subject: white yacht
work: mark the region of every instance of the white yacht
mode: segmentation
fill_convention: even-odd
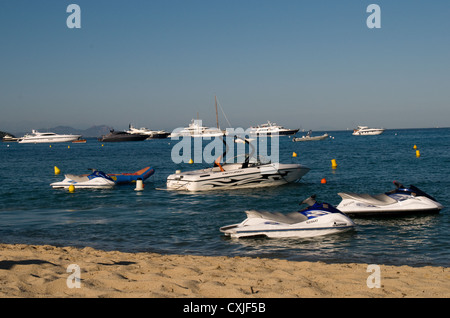
[[[370,128],[367,126],[358,126],[356,130],[355,128],[352,134],[355,135],[379,135],[383,133],[385,129],[381,128]]]
[[[276,124],[269,121],[267,123],[254,127],[250,127],[249,131],[251,135],[255,136],[262,135],[272,136],[273,135],[292,135],[296,134],[299,130],[300,129],[288,129]]]
[[[184,128],[180,130],[175,130],[171,133],[170,137],[174,138],[175,137],[185,137],[183,136],[192,137],[217,137],[227,135],[227,132],[215,127],[206,127],[202,125],[202,120],[196,119],[198,120],[193,119],[189,125],[189,126]]]
[[[65,134],[67,135],[58,134],[51,132],[46,132],[42,133],[37,131],[38,130],[32,130],[32,134],[27,134],[21,138],[20,137],[18,143],[47,143],[68,142],[75,141],[81,137],[81,135]]]
[[[158,139],[167,138],[170,134],[170,133],[163,130],[155,131],[157,130],[151,130],[145,127],[137,128],[133,127],[130,123],[129,128],[130,129],[125,132],[132,134],[148,135],[148,139]]]

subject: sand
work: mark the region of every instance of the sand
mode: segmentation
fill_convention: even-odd
[[[103,251],[87,248],[0,244],[0,297],[17,298],[97,298],[101,297],[114,298],[303,298],[448,298],[450,294],[450,270],[446,267],[425,267],[391,266],[380,265],[373,270],[366,264],[327,264],[320,262],[297,262],[274,259],[265,259],[245,257],[220,257],[173,255],[163,255],[151,253],[127,253],[112,251]]]

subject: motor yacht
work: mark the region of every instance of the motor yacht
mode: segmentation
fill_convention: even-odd
[[[195,120],[193,119],[189,125],[189,126],[184,128],[180,130],[176,130],[170,134],[170,138],[185,137],[218,137],[222,136],[227,135],[227,132],[215,127],[207,127],[202,125],[202,120],[200,119]]]
[[[38,130],[32,130],[32,134],[27,134],[21,138],[19,138],[18,143],[49,143],[66,142],[70,142],[76,140],[78,140],[81,136],[82,135],[65,134],[67,135],[58,134],[51,132],[46,132],[42,133],[37,131]]]
[[[160,139],[167,138],[170,134],[170,133],[163,130],[151,130],[145,127],[137,128],[133,127],[130,123],[129,128],[126,132],[131,134],[146,135],[149,137],[146,139]]]
[[[102,142],[115,142],[136,141],[140,141],[144,140],[148,138],[148,135],[140,134],[131,134],[127,132],[123,131],[117,131],[111,130],[110,133],[99,138],[98,140]]]
[[[379,135],[383,133],[385,129],[381,128],[370,128],[367,126],[358,126],[356,130],[355,128],[352,134],[355,135],[363,136],[366,135]]]
[[[301,137],[293,138],[292,141],[295,142],[308,141],[312,141],[323,140],[329,137],[330,136],[326,133],[320,136],[312,136],[312,131],[310,130],[307,134],[307,135]]]
[[[249,130],[249,134],[253,136],[263,136],[284,135],[294,135],[300,130],[298,129],[288,129],[276,124],[269,121],[267,123],[259,125],[255,127],[250,127]]]

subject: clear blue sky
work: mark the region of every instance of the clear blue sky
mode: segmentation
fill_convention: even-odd
[[[106,124],[122,130],[130,124],[168,130],[187,125],[199,113],[207,126],[215,126],[214,95],[218,98],[232,126],[244,128],[271,120],[286,127],[319,130],[347,129],[362,124],[377,127],[394,128],[450,126],[450,1],[274,0],[119,0],[0,0],[0,129],[13,132],[63,125],[84,129],[96,124]],[[368,29],[366,8],[371,2],[381,6],[381,29]],[[81,29],[68,29],[66,7],[73,2],[81,7]],[[219,113],[222,129],[227,126],[224,116]]]

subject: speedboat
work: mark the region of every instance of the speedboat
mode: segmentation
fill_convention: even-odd
[[[293,142],[306,141],[310,141],[323,140],[329,137],[330,136],[326,133],[320,136],[312,136],[312,131],[310,130],[307,134],[307,135],[301,137],[293,138]]]
[[[290,135],[294,135],[300,130],[298,129],[292,129],[284,128],[284,127],[268,121],[266,124],[262,124],[255,127],[250,127],[249,130],[249,134],[253,136],[265,136]]]
[[[135,182],[140,178],[143,182],[152,175],[153,175],[155,171],[152,167],[147,167],[133,173],[109,173],[107,174],[101,171],[97,171],[96,169],[89,169],[94,172],[90,174],[75,175],[71,174],[66,174],[63,181],[51,184],[52,188],[68,187],[72,184],[77,187],[90,188],[105,187],[109,187],[113,186],[117,184],[126,184]],[[106,180],[98,179],[95,178],[102,178]]]
[[[353,135],[379,135],[383,133],[385,129],[381,128],[370,128],[367,126],[358,126],[356,130],[355,128],[352,134]]]
[[[37,131],[38,130],[32,130],[32,134],[27,134],[23,137],[19,138],[18,143],[45,143],[68,142],[76,140],[78,140],[81,136],[82,135],[65,134],[67,135],[58,134],[51,132],[46,132],[42,133]]]
[[[282,185],[287,183],[299,181],[310,169],[304,165],[298,164],[290,164],[272,163],[261,156],[253,156],[254,150],[253,146],[246,140],[244,141],[252,147],[252,153],[244,155],[244,158],[239,159],[238,156],[229,161],[222,164],[220,163],[221,159],[225,157],[228,147],[224,141],[226,148],[225,152],[215,160],[214,166],[210,168],[184,172],[178,170],[167,178],[167,189],[172,190],[202,191],[224,189],[251,188]]]
[[[76,188],[111,188],[115,186],[114,180],[102,171],[98,171],[94,169],[92,173],[88,175],[78,175],[66,174],[64,180],[60,182],[56,182],[49,185],[54,188],[69,188],[72,184]]]
[[[406,187],[397,181],[393,181],[397,189],[381,194],[373,195],[367,194],[347,193],[338,193],[342,200],[337,207],[341,211],[351,216],[373,216],[396,215],[419,214],[426,214],[439,213],[443,206],[434,198],[413,185]]]
[[[102,142],[114,142],[135,141],[140,141],[144,140],[148,138],[148,135],[140,134],[131,134],[127,132],[123,131],[117,131],[111,130],[110,133],[99,138],[98,140]]]
[[[354,229],[355,225],[353,221],[343,213],[328,203],[318,203],[315,199],[315,194],[300,204],[308,204],[308,207],[302,210],[285,214],[278,212],[257,211],[255,210],[246,211],[247,217],[243,222],[219,228],[225,235],[234,238],[256,237],[265,236],[271,238],[294,237],[303,238],[312,237],[343,232]]]

